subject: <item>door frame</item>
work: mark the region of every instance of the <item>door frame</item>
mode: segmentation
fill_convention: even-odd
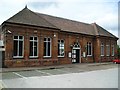
[[[73,46],[72,50],[71,50],[71,53],[72,53],[72,50],[79,50],[79,63],[81,63],[81,49],[80,46],[79,47],[75,47]],[[71,56],[71,59],[72,59],[72,56]],[[71,54],[71,55],[73,55]],[[72,63],[74,63],[72,62]]]

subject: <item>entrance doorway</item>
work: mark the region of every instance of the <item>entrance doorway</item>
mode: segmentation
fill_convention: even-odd
[[[78,49],[73,49],[72,52],[72,63],[79,63],[80,57],[80,50]]]
[[[78,43],[74,44],[74,45],[72,49],[72,63],[80,63],[80,58],[81,60],[80,55],[81,55],[80,52],[80,47]]]

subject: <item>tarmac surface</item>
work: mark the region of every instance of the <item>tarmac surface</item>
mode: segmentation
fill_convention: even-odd
[[[51,66],[35,67],[27,67],[11,68],[2,68],[0,74],[0,87],[8,87],[4,85],[7,85],[3,83],[5,82],[6,83],[10,82],[9,83],[12,81],[10,80],[18,80],[20,79],[25,80],[27,79],[28,81],[28,78],[37,77],[48,77],[55,76],[55,78],[57,74],[57,76],[61,75],[63,76],[65,75],[84,73],[92,71],[97,71],[111,69],[118,68],[118,64],[114,64],[111,62],[108,62],[104,63],[89,63],[75,64],[59,65],[55,66]]]
[[[118,67],[118,64],[114,64],[110,62],[106,62],[108,63],[93,63],[85,64],[87,63],[83,64],[71,64],[67,65],[51,66],[35,67],[27,67],[11,68],[4,68],[2,69],[2,73],[0,73],[2,77],[1,79],[3,80],[6,79],[22,78],[37,76],[42,76],[57,75],[62,74],[77,73],[86,72],[98,70],[103,70],[107,69],[114,68]]]

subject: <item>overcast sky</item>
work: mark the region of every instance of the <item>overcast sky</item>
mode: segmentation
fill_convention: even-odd
[[[29,9],[36,12],[43,13],[56,16],[70,19],[75,20],[82,22],[89,23],[93,23],[95,22],[100,25],[104,28],[108,30],[110,32],[117,36],[118,36],[118,1],[120,0],[0,0],[0,24],[4,21],[6,20],[21,10],[27,5]]]

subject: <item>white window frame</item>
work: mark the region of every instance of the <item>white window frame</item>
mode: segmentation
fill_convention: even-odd
[[[106,56],[110,56],[110,45],[107,44],[106,47]]]
[[[114,45],[112,45],[112,55],[113,57],[115,55],[114,50],[115,52],[114,48]]]
[[[101,43],[101,56],[104,56],[104,43]]]
[[[61,42],[58,42],[59,46],[63,40],[64,48],[64,55],[62,56],[63,55],[58,55],[58,57],[64,57],[65,55],[65,43],[63,39],[59,40]],[[60,51],[61,54],[61,50],[63,49],[59,49],[58,52]],[[58,48],[59,48],[59,47],[58,46]]]
[[[88,49],[87,53],[88,51],[87,56],[93,56],[92,55],[92,43],[91,42],[87,42],[87,51]],[[89,50],[90,50],[89,46],[91,46],[91,55],[90,55]]]
[[[25,36],[19,35],[15,35],[14,37],[13,35],[13,42],[16,41],[18,41],[18,45],[17,52],[17,56],[13,56],[13,58],[23,58],[24,54],[24,37]],[[22,52],[22,56],[19,56],[19,41],[23,41],[23,47]],[[19,37],[21,36],[23,37],[23,39],[19,39]],[[17,36],[18,38],[18,39],[14,39],[15,36]],[[14,55],[14,54],[13,53],[13,55]]]
[[[46,47],[47,49],[46,49],[46,54],[47,56],[43,56],[43,57],[51,57],[51,42],[53,41],[51,39],[50,37],[45,37],[46,38],[46,41],[43,42],[46,42]],[[48,46],[48,42],[50,42],[50,56],[48,56],[48,47],[47,46]],[[48,38],[50,39],[50,41],[48,41]],[[45,48],[45,47],[44,48]]]
[[[29,36],[34,38],[32,39],[34,40],[30,40],[29,38],[29,41],[33,43],[33,56],[28,56],[31,58],[37,58],[38,56],[38,37],[36,36]],[[34,42],[37,42],[37,56],[34,56]],[[36,37],[37,37],[37,40],[33,39]],[[29,51],[30,51],[30,50],[29,49]]]

